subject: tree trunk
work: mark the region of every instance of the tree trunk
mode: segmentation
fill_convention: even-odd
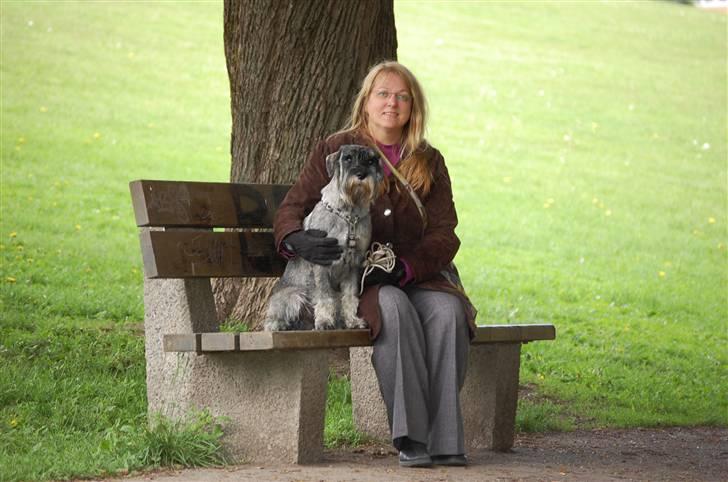
[[[224,44],[231,90],[232,131],[231,150],[232,157],[231,182],[293,183],[316,142],[343,127],[347,120],[353,99],[365,74],[373,64],[386,59],[396,59],[396,36],[392,0],[288,0],[224,0]],[[218,279],[213,283],[219,320],[233,319],[248,322],[251,328],[258,328],[274,281],[269,279]]]

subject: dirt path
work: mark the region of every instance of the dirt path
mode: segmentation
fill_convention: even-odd
[[[479,451],[470,455],[471,465],[463,468],[400,469],[394,451],[384,446],[373,446],[357,449],[327,451],[323,462],[316,465],[246,465],[214,469],[148,473],[117,480],[144,482],[152,480],[163,482],[192,481],[207,482],[247,480],[264,481],[508,481],[516,480],[553,481],[571,480],[582,481],[667,480],[671,481],[694,480],[715,482],[728,480],[728,428],[670,428],[664,429],[608,430],[584,431],[519,436],[512,453],[498,453]]]

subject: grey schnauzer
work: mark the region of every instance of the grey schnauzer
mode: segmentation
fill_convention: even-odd
[[[290,260],[283,274],[274,287],[269,302],[263,329],[270,331],[312,329],[321,330],[339,328],[367,328],[366,322],[357,316],[359,281],[362,265],[371,240],[371,221],[369,212],[371,205],[380,192],[380,187],[384,177],[378,155],[372,148],[356,145],[342,145],[339,150],[326,157],[326,169],[332,180],[321,190],[321,199],[303,222],[303,229],[316,229],[326,231],[328,237],[336,238],[343,251],[341,257],[329,266],[317,265],[297,256]]]

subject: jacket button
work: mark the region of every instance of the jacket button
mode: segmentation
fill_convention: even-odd
[[[391,209],[387,208],[384,212],[384,216],[390,216],[391,214]]]

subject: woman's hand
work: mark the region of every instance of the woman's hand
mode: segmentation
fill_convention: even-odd
[[[401,260],[397,259],[391,273],[388,273],[382,269],[376,268],[364,279],[364,286],[370,286],[378,284],[399,286],[406,273],[405,265]]]
[[[284,246],[295,254],[312,263],[325,266],[329,266],[340,257],[343,251],[336,238],[328,237],[326,231],[312,229],[293,232],[287,235],[282,242]]]

